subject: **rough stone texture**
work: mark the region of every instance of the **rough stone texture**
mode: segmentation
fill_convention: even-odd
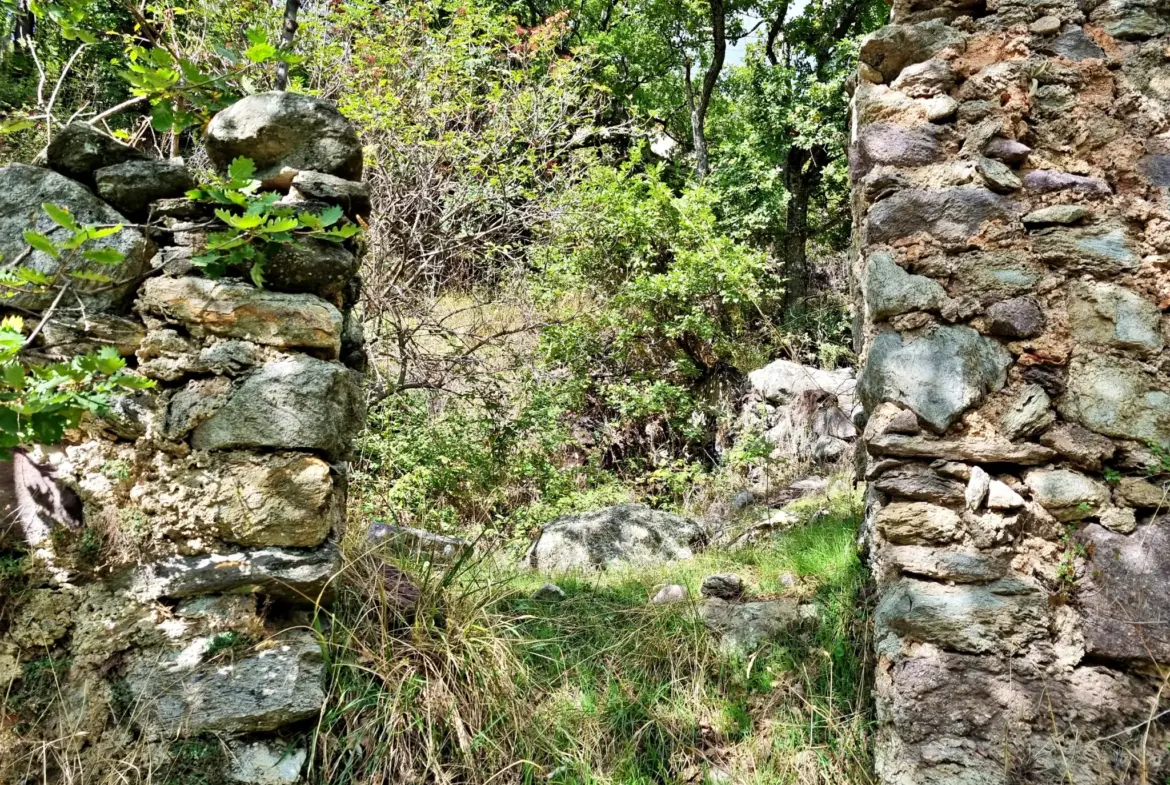
[[[329,298],[339,295],[358,271],[358,259],[343,246],[332,242],[310,240],[294,245],[283,245],[270,253],[264,268],[266,286],[274,291],[294,293],[307,293]]]
[[[342,206],[350,217],[369,216],[371,208],[369,188],[366,184],[319,172],[309,171],[301,171],[292,179],[292,188],[294,193],[304,199],[325,202]]]
[[[97,194],[127,216],[145,218],[151,203],[161,199],[181,196],[195,186],[195,182],[186,166],[181,162],[154,160],[132,160],[121,163],[102,167],[93,173]]]
[[[1041,443],[1055,450],[1074,464],[1085,469],[1100,471],[1103,467],[1103,463],[1113,456],[1115,449],[1112,441],[1073,423],[1060,423],[1040,436]]]
[[[356,387],[349,371],[343,366],[304,356],[296,356],[266,365],[240,380],[224,403],[211,417],[194,429],[191,443],[196,449],[213,450],[249,448],[301,449],[319,451],[328,456],[343,456],[349,449],[361,406]]]
[[[906,503],[896,502],[883,507],[877,515],[876,524],[883,537],[893,543],[941,543],[956,540],[961,532],[962,524],[958,514],[946,508],[927,503],[917,502]]]
[[[721,650],[734,653],[750,654],[765,644],[778,638],[800,622],[800,603],[794,599],[784,598],[754,602],[732,602],[712,596],[699,605],[700,615],[707,627],[720,637]]]
[[[1058,409],[1064,417],[1100,434],[1144,442],[1152,441],[1164,444],[1170,441],[1170,385],[1164,376],[1160,378],[1135,361],[1079,349],[1075,353],[1069,369],[1067,394],[1058,402]]]
[[[869,409],[884,401],[897,402],[913,410],[921,420],[938,432],[945,431],[967,409],[980,403],[987,394],[1002,387],[1011,357],[1000,345],[965,327],[938,327],[907,335],[892,331],[882,333],[871,344],[867,364],[858,383],[861,400]]]
[[[1002,197],[980,188],[972,187],[953,187],[932,190],[914,189],[900,191],[873,206],[869,211],[866,235],[868,243],[886,243],[904,240],[923,234],[948,246],[963,247],[983,229],[985,224],[995,221],[1009,223],[1017,219],[1009,203]]]
[[[706,597],[714,597],[730,601],[737,600],[743,595],[745,588],[741,577],[732,573],[721,573],[707,576],[703,579],[700,589],[700,594]]]
[[[627,504],[564,516],[544,525],[540,534],[525,556],[525,563],[532,568],[547,571],[582,569],[601,569],[622,564],[647,564],[691,558],[705,540],[707,534],[699,524],[689,519],[634,504]]]
[[[1103,505],[1109,501],[1109,491],[1105,486],[1080,473],[1068,470],[1034,470],[1026,473],[1025,480],[1033,498],[1060,521],[1075,521],[1099,514]]]
[[[257,289],[251,286],[191,277],[173,278],[159,277],[148,280],[143,286],[137,304],[140,312],[181,325],[194,336],[209,335],[242,339],[283,349],[322,350],[328,357],[336,357],[340,349],[343,315],[332,305],[314,296],[286,294]]]
[[[23,256],[28,247],[22,232],[31,228],[58,242],[64,241],[67,232],[56,225],[42,209],[42,203],[52,202],[69,210],[79,224],[124,225],[128,220],[81,185],[50,170],[21,164],[11,164],[0,169],[0,265],[11,267],[21,260],[23,265],[47,274],[59,271],[60,262],[39,250]],[[114,266],[102,266],[101,272],[116,281],[130,281],[120,287],[76,281],[72,289],[79,293],[90,311],[117,311],[124,306],[134,287],[133,279],[145,270],[149,256],[149,243],[137,229],[124,228],[120,232],[93,242],[87,248],[112,248],[124,254],[123,262]],[[21,294],[6,300],[9,305],[35,310],[48,307],[55,295],[54,291],[43,294]],[[79,270],[89,263],[79,259],[71,263],[70,270]]]
[[[995,303],[988,308],[989,328],[991,334],[1012,339],[1031,338],[1038,336],[1044,331],[1046,322],[1043,312],[1035,302],[1026,298],[1016,298]]]
[[[278,455],[265,461],[253,457],[231,460],[216,467],[218,476],[205,490],[208,505],[212,506],[220,537],[227,541],[248,546],[312,547],[320,544],[329,535],[334,523],[330,508],[333,486],[329,465],[314,456],[294,453]]]
[[[894,81],[906,66],[922,62],[949,47],[959,48],[963,46],[966,38],[962,33],[948,26],[940,20],[932,20],[918,25],[893,25],[885,27],[866,38],[861,47],[860,56],[862,62],[877,70],[888,83]]]
[[[941,156],[941,149],[935,131],[929,127],[908,128],[884,124],[873,124],[866,127],[858,136],[851,158],[851,167],[857,176],[864,176],[876,165],[922,165],[934,162]]]
[[[651,605],[665,605],[678,603],[687,601],[690,597],[686,587],[678,584],[669,584],[662,587],[659,591],[654,594],[650,601]]]
[[[271,92],[247,96],[215,116],[207,128],[206,146],[209,157],[216,166],[224,169],[238,156],[250,157],[256,165],[258,178],[265,181],[279,180],[290,184],[298,171],[307,170],[325,173],[352,180],[360,180],[362,169],[362,150],[354,129],[331,102],[289,92]]]
[[[234,551],[193,556],[176,556],[145,566],[133,576],[130,585],[132,593],[139,597],[152,599],[162,597],[176,599],[214,593],[262,593],[297,602],[313,602],[321,595],[329,580],[340,567],[340,553],[334,546],[327,545],[314,550],[290,550],[275,548]]]
[[[301,781],[301,772],[309,755],[306,749],[288,749],[283,745],[271,744],[264,742],[236,742],[229,744],[232,764],[227,774],[228,781],[245,785],[298,785]]]
[[[958,583],[977,583],[993,581],[1002,577],[1008,572],[1008,565],[1005,559],[976,552],[964,552],[947,549],[910,545],[890,547],[885,555],[900,571],[908,575]]]
[[[213,662],[186,669],[181,662],[141,662],[131,669],[126,681],[129,690],[146,710],[139,723],[170,735],[187,736],[210,732],[250,732],[269,731],[317,715],[324,701],[324,664],[319,644],[312,633],[284,635],[270,647],[251,655],[235,659],[226,667]]]
[[[1160,324],[1160,312],[1155,304],[1123,287],[1103,282],[1078,283],[1072,287],[1068,312],[1071,331],[1078,342],[1099,344],[1106,347],[1148,353],[1159,351],[1163,345]]]
[[[47,164],[51,169],[69,178],[91,185],[93,174],[99,168],[146,158],[143,153],[94,128],[86,123],[74,122],[56,132],[46,151]]]
[[[892,253],[880,251],[872,255],[867,266],[866,289],[866,303],[872,320],[879,321],[911,311],[937,311],[947,300],[946,292],[940,284],[925,276],[911,275],[897,265]]]

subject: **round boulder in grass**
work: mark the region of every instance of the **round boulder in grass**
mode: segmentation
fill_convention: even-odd
[[[270,92],[247,96],[216,115],[209,124],[205,142],[209,158],[219,169],[226,169],[236,157],[247,157],[256,164],[256,177],[271,187],[286,188],[299,171],[308,170],[334,175],[349,180],[360,180],[362,171],[362,148],[354,128],[331,101],[287,92]]]
[[[691,558],[706,541],[706,532],[700,524],[688,518],[635,504],[625,504],[564,516],[546,524],[525,557],[525,563],[530,567],[542,570],[604,569],[625,564],[651,564]]]

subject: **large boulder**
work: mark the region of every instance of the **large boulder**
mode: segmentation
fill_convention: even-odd
[[[310,632],[287,632],[269,647],[250,655],[236,657],[228,664],[213,661],[190,667],[181,655],[159,661],[143,660],[131,667],[126,679],[128,690],[144,710],[136,716],[139,724],[171,736],[188,736],[212,732],[244,733],[270,731],[317,715],[325,699],[324,688],[325,667],[319,643]]]
[[[127,219],[78,183],[51,170],[20,164],[11,164],[0,169],[0,266],[7,270],[22,265],[50,275],[59,272],[62,262],[41,251],[34,251],[24,256],[29,247],[22,235],[27,228],[37,231],[58,242],[64,242],[68,233],[52,221],[41,205],[47,202],[67,208],[79,224],[119,225],[127,223]],[[150,244],[141,232],[135,229],[124,228],[119,232],[88,244],[86,249],[109,248],[120,252],[124,258],[118,265],[96,265],[77,258],[69,263],[69,271],[93,268],[121,284],[93,283],[70,279],[72,291],[77,292],[90,312],[116,311],[123,307],[136,284],[136,279],[148,266]],[[7,300],[10,305],[35,310],[46,308],[53,300],[55,292],[44,294],[21,294]]]
[[[341,365],[298,355],[267,364],[243,378],[226,397],[224,403],[207,419],[196,427],[192,435],[192,446],[197,449],[210,450],[249,448],[316,450],[333,459],[349,452],[353,436],[362,419],[360,393],[348,369]]]
[[[870,411],[886,400],[899,403],[913,410],[922,421],[938,432],[945,431],[968,409],[982,402],[986,395],[1004,387],[1011,354],[996,341],[983,337],[971,328],[960,326],[941,326],[914,333],[884,332],[873,341],[864,370],[859,381],[859,391],[863,402]]]
[[[542,570],[601,569],[622,564],[647,564],[691,558],[706,539],[706,532],[698,523],[690,519],[635,504],[625,504],[561,517],[545,525],[524,558],[530,567]]]
[[[766,366],[749,373],[748,378],[751,394],[761,399],[780,404],[787,403],[796,395],[810,391],[823,392],[836,396],[840,408],[850,413],[855,403],[855,391],[856,383],[852,369],[845,368],[828,371],[786,360],[776,360]]]
[[[260,290],[248,285],[215,281],[203,278],[188,277],[172,278],[158,277],[147,280],[140,292],[137,307],[141,312],[181,325],[195,337],[207,335],[242,339],[282,349],[302,349],[321,350],[330,357],[336,357],[340,347],[343,317],[334,305],[312,295],[299,295]]]
[[[217,114],[208,125],[205,143],[209,157],[217,167],[224,169],[237,157],[250,158],[256,165],[256,178],[288,186],[299,171],[309,170],[359,181],[362,170],[362,148],[354,128],[340,113],[332,102],[284,91],[255,94],[244,98]]]
[[[84,122],[76,122],[67,125],[56,133],[46,151],[47,164],[53,170],[75,180],[88,184],[93,184],[93,174],[97,169],[130,161],[142,160],[147,157],[140,151],[119,141]]]

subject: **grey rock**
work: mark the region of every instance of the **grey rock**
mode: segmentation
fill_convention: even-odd
[[[650,604],[655,605],[663,605],[674,604],[684,602],[689,599],[689,594],[686,587],[678,584],[669,584],[662,587],[650,600]]]
[[[325,202],[341,206],[349,216],[369,216],[371,209],[369,186],[364,183],[356,182],[332,175],[311,171],[300,171],[292,181],[292,188],[294,193],[305,199]]]
[[[1061,24],[1060,17],[1049,15],[1038,18],[1029,25],[1029,31],[1035,35],[1048,36],[1060,31]]]
[[[541,602],[558,602],[567,599],[565,591],[555,584],[551,583],[544,583],[533,592],[532,599]]]
[[[1163,6],[1155,0],[1106,0],[1093,8],[1089,16],[1090,21],[1101,25],[1107,33],[1115,38],[1123,40],[1143,40],[1161,35],[1167,31],[1167,24],[1163,17],[1165,11]]]
[[[1164,378],[1157,377],[1136,362],[1090,350],[1076,350],[1069,368],[1067,393],[1057,402],[1058,409],[1064,418],[1100,434],[1143,442],[1153,441],[1164,444],[1170,442],[1170,388]]]
[[[1027,505],[1024,499],[1005,483],[999,480],[992,480],[988,488],[987,505],[989,509],[999,511],[1023,509]]]
[[[49,169],[18,164],[11,164],[0,169],[0,266],[11,270],[20,259],[23,265],[49,275],[59,272],[61,262],[40,251],[34,251],[25,258],[21,255],[29,248],[23,237],[24,230],[33,229],[58,242],[66,240],[67,232],[55,224],[43,210],[42,203],[54,203],[69,210],[79,224],[115,225],[128,223],[127,219],[95,196],[83,186]],[[111,236],[91,242],[86,249],[111,248],[125,255],[122,262],[112,266],[102,265],[100,272],[125,285],[112,286],[107,283],[90,283],[73,280],[70,290],[79,294],[89,312],[115,312],[123,308],[135,285],[134,279],[145,271],[151,254],[150,244],[139,230],[125,228]],[[57,292],[53,291],[45,294],[20,294],[5,300],[9,306],[37,310],[48,307]],[[92,265],[79,258],[69,265],[72,272]]]
[[[1074,521],[1098,515],[1111,498],[1108,488],[1083,474],[1069,470],[1059,469],[1055,470],[1031,470],[1025,476],[1025,480],[1034,500],[1060,521]]]
[[[748,376],[748,381],[751,392],[761,399],[776,403],[787,403],[794,397],[806,392],[823,392],[836,396],[839,408],[847,412],[852,410],[855,400],[856,381],[852,369],[845,368],[828,371],[786,360],[776,360],[764,367],[750,372]]]
[[[208,155],[214,165],[224,170],[236,157],[249,157],[256,165],[258,179],[278,185],[290,183],[296,172],[307,170],[329,174],[352,180],[361,180],[362,150],[355,129],[340,113],[332,102],[284,91],[249,95],[217,114],[208,125],[205,143]]]
[[[963,504],[965,497],[965,488],[962,483],[939,475],[925,466],[913,464],[889,471],[873,482],[873,487],[882,492],[892,496],[947,505]]]
[[[245,785],[298,785],[302,782],[301,773],[308,756],[307,750],[302,748],[290,749],[284,744],[275,745],[264,741],[234,741],[229,743],[231,765],[226,774],[228,781]]]
[[[895,502],[882,507],[876,514],[875,522],[877,529],[888,542],[899,544],[939,544],[953,541],[960,536],[962,529],[961,518],[954,512],[944,507],[922,502]]]
[[[137,320],[111,314],[95,314],[74,318],[63,316],[46,322],[41,333],[43,350],[50,358],[69,359],[77,355],[97,352],[106,347],[112,347],[123,357],[131,356],[137,351],[145,335],[144,326]]]
[[[282,244],[270,252],[264,266],[265,287],[279,292],[312,294],[327,298],[333,298],[340,294],[352,278],[357,274],[359,263],[355,255],[339,244],[320,240],[310,240],[292,244]]]
[[[1120,534],[1129,534],[1134,532],[1137,527],[1136,513],[1133,509],[1124,507],[1108,507],[1100,513],[1099,520],[1100,525],[1113,532]]]
[[[1013,166],[1017,166],[1025,162],[1032,151],[1030,147],[1016,140],[1002,137],[992,137],[984,147],[983,155],[989,158],[994,159]]]
[[[205,379],[193,379],[184,387],[173,394],[167,404],[163,425],[163,436],[168,439],[177,441],[182,439],[191,431],[209,419],[228,401],[232,388],[231,380],[223,377],[214,377]]]
[[[923,62],[907,66],[902,70],[890,87],[914,98],[929,98],[949,92],[955,85],[957,75],[952,65],[947,60],[931,59]]]
[[[863,402],[870,411],[883,401],[893,401],[913,410],[923,422],[938,432],[945,431],[969,408],[978,404],[990,393],[1003,387],[1012,357],[1001,345],[966,327],[947,326],[928,329],[918,334],[881,333],[872,343],[859,384],[859,392]]]
[[[1033,246],[1039,259],[1051,265],[1075,273],[1090,273],[1096,275],[1114,275],[1137,268],[1142,261],[1123,226],[1105,226],[1100,228],[1079,229],[1062,227],[1035,234]]]
[[[93,183],[93,173],[100,168],[130,161],[146,159],[146,155],[84,122],[74,122],[57,131],[46,151],[47,165],[56,172],[88,185]]]
[[[564,516],[546,524],[525,556],[525,563],[530,567],[542,570],[602,569],[621,564],[648,564],[691,558],[706,539],[706,533],[698,523],[687,518],[635,504],[625,504]]]
[[[1158,509],[1156,508],[1170,509],[1170,487],[1161,487],[1147,480],[1131,477],[1122,477],[1117,484],[1117,495],[1128,504],[1139,508]]]
[[[1022,188],[1022,183],[1006,164],[998,160],[986,157],[980,157],[976,163],[976,169],[991,190],[1001,193],[1009,193]]]
[[[1044,332],[1046,320],[1043,312],[1033,300],[1026,298],[1014,298],[992,304],[987,310],[989,331],[994,335],[1015,339],[1033,338]]]
[[[879,601],[875,614],[875,635],[879,640],[889,633],[913,640],[934,644],[945,650],[979,654],[1008,654],[1017,652],[1029,642],[1045,635],[1047,630],[1047,596],[1034,586],[1018,579],[1005,578],[986,585],[963,585],[951,586],[905,578],[893,585]]]
[[[910,436],[898,434],[882,434],[867,440],[867,446],[871,453],[900,457],[944,459],[986,463],[1008,463],[1022,465],[1035,465],[1048,462],[1056,456],[1056,452],[1048,447],[1030,443],[1013,443],[1005,439],[970,437],[940,439],[926,435]]]
[[[955,288],[967,294],[983,305],[990,305],[999,301],[1031,293],[1048,272],[1047,267],[1035,259],[1018,254],[977,252],[958,255],[942,267],[921,271],[934,277],[949,276]],[[933,275],[936,269],[940,275]]]
[[[793,599],[783,598],[756,602],[738,603],[710,597],[699,606],[700,615],[708,629],[720,636],[720,648],[727,653],[747,654],[755,651],[765,644],[779,638],[801,621],[799,602]]]
[[[700,589],[700,594],[705,597],[714,597],[730,601],[739,599],[744,594],[745,588],[744,583],[741,577],[732,573],[720,573],[707,576],[703,579]]]
[[[183,162],[156,160],[133,160],[102,167],[93,173],[98,195],[125,215],[135,218],[146,218],[151,203],[157,200],[180,196],[195,186],[195,181]]]
[[[1060,35],[1049,41],[1036,45],[1039,51],[1077,62],[1090,59],[1105,59],[1104,50],[1089,37],[1080,26],[1067,25]]]
[[[174,556],[145,565],[130,577],[130,593],[142,600],[163,598],[176,599],[208,594],[233,593],[258,593],[297,603],[315,603],[318,599],[329,600],[329,582],[341,568],[340,553],[334,545],[328,544],[312,550],[271,548],[248,549],[195,556]]]
[[[891,546],[884,551],[884,557],[905,574],[958,583],[980,583],[998,580],[1008,573],[1008,562],[1000,556],[981,553],[911,545]]]
[[[1025,225],[1050,225],[1054,224],[1067,225],[1081,222],[1092,214],[1090,210],[1080,205],[1056,205],[1033,211],[1023,216],[1022,220]]]
[[[1170,591],[1170,516],[1164,516],[1139,526],[1135,533],[1128,535],[1111,532],[1099,525],[1089,525],[1079,535],[1085,543],[1091,544],[1089,562],[1083,580],[1078,583],[1076,598],[1082,609],[1086,654],[1116,660],[1151,661],[1161,663],[1170,660],[1170,606],[1164,601]]]
[[[1048,193],[1067,190],[1090,194],[1107,195],[1111,194],[1112,190],[1106,182],[1097,178],[1050,170],[1034,170],[1027,173],[1024,178],[1024,184],[1028,189],[1041,193]]]
[[[471,549],[472,543],[459,537],[438,534],[420,529],[375,521],[371,524],[367,534],[367,541],[372,544],[385,545],[399,552],[416,555],[425,554],[434,559],[445,561],[455,560]]]
[[[1000,431],[1009,441],[1031,436],[1053,424],[1055,417],[1051,407],[1052,401],[1039,384],[1029,384],[1014,390],[1000,414],[998,425]]]
[[[927,277],[910,274],[897,264],[892,253],[883,249],[868,255],[865,276],[865,302],[871,320],[878,321],[913,311],[938,311],[947,300],[946,292],[940,284]]]
[[[1162,154],[1155,154],[1142,157],[1137,162],[1137,169],[1150,184],[1161,187],[1170,186],[1170,155]]]
[[[971,468],[968,482],[964,496],[965,504],[968,510],[977,511],[985,502],[990,487],[991,479],[987,472],[977,465]]]
[[[867,243],[884,243],[925,233],[946,244],[963,246],[981,231],[985,224],[994,221],[1010,223],[1016,220],[1015,208],[1003,197],[978,187],[961,186],[937,189],[908,189],[900,191],[871,207],[867,220]]]
[[[944,121],[954,116],[958,110],[959,106],[958,102],[949,96],[945,95],[938,95],[931,98],[922,100],[921,103],[927,120],[931,122],[939,122]]]
[[[919,166],[935,162],[942,157],[942,149],[937,138],[937,132],[931,126],[907,127],[882,123],[874,123],[861,127],[853,146],[850,165],[854,178],[863,177],[874,167],[880,165],[899,166]]]
[[[344,456],[349,450],[352,438],[362,419],[360,394],[349,370],[341,365],[303,356],[295,356],[265,365],[243,378],[235,386],[226,403],[207,420],[196,428],[192,436],[192,446],[203,451],[242,448],[275,448],[317,450],[330,457]]]
[[[1058,366],[1042,365],[1034,365],[1025,368],[1022,374],[1024,381],[1038,384],[1052,397],[1062,396],[1066,387],[1063,368]]]
[[[986,100],[965,100],[960,103],[958,111],[958,119],[962,122],[969,124],[974,124],[984,119],[997,109],[997,104]]]
[[[1100,344],[1108,347],[1155,354],[1162,349],[1161,313],[1154,303],[1123,287],[1103,282],[1077,282],[1071,288],[1068,310],[1070,328],[1075,339],[1080,342]]]
[[[940,20],[931,20],[920,24],[900,25],[889,25],[878,30],[863,41],[860,50],[860,60],[881,73],[885,82],[892,83],[906,66],[925,61],[949,47],[962,48],[965,43],[965,35]]]
[[[234,660],[228,668],[213,662],[193,668],[180,668],[176,662],[142,660],[132,667],[126,680],[130,692],[144,710],[137,719],[141,724],[169,735],[187,736],[213,732],[240,733],[270,731],[317,715],[324,701],[324,664],[320,646],[312,633],[284,633],[273,647]]]

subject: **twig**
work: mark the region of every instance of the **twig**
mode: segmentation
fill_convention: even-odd
[[[86,44],[82,43],[76,49],[63,68],[59,77],[55,85],[45,109],[46,123],[46,136],[45,140],[46,150],[52,139],[52,113],[59,91],[73,64],[82,51],[86,48]]]
[[[85,122],[91,126],[123,110],[146,100],[146,96],[137,96],[114,106],[100,113],[94,117]]]
[[[35,328],[25,341],[25,345],[31,345],[37,336],[48,322],[65,294],[69,290],[72,280],[67,280],[60,290],[52,303],[45,312],[42,318]]]

